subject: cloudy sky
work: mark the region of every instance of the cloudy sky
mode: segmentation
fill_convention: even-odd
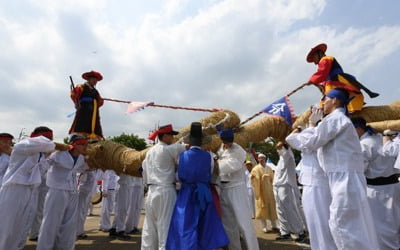
[[[399,100],[400,92],[398,73],[400,62],[400,20],[398,16],[400,2],[396,0],[301,0],[164,0],[123,0],[119,1],[103,0],[20,0],[16,1],[0,1],[0,81],[0,132],[8,132],[17,137],[21,130],[30,133],[35,126],[43,125],[51,127],[55,133],[55,140],[60,141],[66,136],[73,119],[66,116],[75,110],[69,97],[69,75],[73,77],[76,84],[84,82],[80,75],[85,71],[96,70],[101,72],[105,78],[97,86],[103,97],[134,101],[152,101],[158,104],[193,107],[230,109],[235,112],[244,120],[306,81],[317,67],[304,61],[309,49],[322,41],[328,44],[327,54],[335,56],[346,72],[354,74],[365,85],[381,94],[377,99],[366,98],[367,105],[383,105]],[[149,107],[132,114],[125,114],[126,104],[107,102],[101,109],[101,119],[105,136],[115,136],[124,133],[133,133],[145,138],[157,124],[173,123],[177,130],[210,114],[208,113]],[[310,86],[292,96],[291,101],[297,114],[302,113],[309,105],[317,102],[319,94],[315,88]]]

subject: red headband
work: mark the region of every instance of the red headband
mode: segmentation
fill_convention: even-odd
[[[32,132],[30,136],[30,137],[34,138],[33,137],[43,136],[51,140],[53,139],[53,132],[51,131],[45,131],[47,132],[42,132],[34,133]]]
[[[4,137],[0,137],[0,141],[3,140],[13,140],[13,137],[3,136]]]
[[[153,133],[148,136],[148,137],[149,140],[153,140],[154,141],[158,135],[159,134],[165,134],[173,132],[173,130],[172,125],[168,125],[166,126],[165,126],[157,130],[152,132]]]
[[[86,139],[79,139],[75,140],[72,144],[73,145],[84,145],[88,144],[88,140]]]

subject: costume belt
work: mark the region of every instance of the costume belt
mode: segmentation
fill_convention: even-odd
[[[375,185],[373,186],[385,185],[394,184],[399,182],[399,174],[394,174],[392,175],[387,177],[383,177],[371,178],[373,179],[366,178],[368,186],[369,185]]]
[[[95,98],[89,97],[83,97],[78,100],[81,102],[92,102],[94,99]]]

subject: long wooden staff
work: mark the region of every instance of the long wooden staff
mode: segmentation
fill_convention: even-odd
[[[251,120],[263,113],[263,111],[260,111],[256,113],[242,122],[240,123],[236,129],[237,129]],[[305,83],[301,85],[286,95],[288,97],[292,95],[304,87],[310,84],[306,83]]]
[[[177,109],[189,110],[196,111],[213,112],[216,112],[222,110],[220,109],[215,109],[217,108],[211,109],[198,108],[186,107],[175,106],[163,105],[155,104],[151,102],[147,106],[160,107],[164,108]],[[118,102],[122,103],[126,103],[128,104],[132,102],[130,101],[121,100],[108,98],[103,98],[103,100],[108,101]]]

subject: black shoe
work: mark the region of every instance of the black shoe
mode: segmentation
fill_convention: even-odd
[[[121,231],[117,232],[117,236],[116,234],[117,239],[122,240],[127,240],[131,239],[131,235],[130,237],[129,235],[124,232],[126,231]]]
[[[130,234],[140,234],[140,230],[139,229],[135,227],[134,229],[127,233]]]
[[[32,241],[37,242],[38,241],[38,237],[32,237],[34,238],[29,238],[29,241]]]
[[[111,228],[109,231],[109,237],[116,237],[117,235],[116,229],[115,228]]]
[[[81,234],[76,237],[79,239],[86,239],[88,236],[84,233]]]
[[[300,243],[305,243],[306,241],[306,235],[304,232],[302,235],[301,233],[297,239],[295,239],[295,242]]]
[[[291,235],[289,234],[283,234],[285,235],[281,235],[275,238],[275,240],[280,241],[292,240]]]

